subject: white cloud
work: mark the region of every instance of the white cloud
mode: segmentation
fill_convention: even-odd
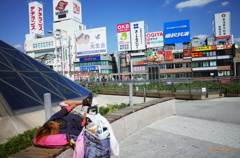
[[[22,46],[21,44],[16,44],[18,45],[13,46],[18,49],[23,47]]]
[[[205,35],[199,34],[201,35],[194,36],[197,37],[201,40],[205,40],[208,36],[209,38],[209,35]]]
[[[240,38],[235,38],[234,41],[236,42],[240,42]]]
[[[165,0],[164,6],[165,6],[171,3],[172,0]]]
[[[224,6],[228,5],[230,3],[227,1],[223,2],[222,1],[221,5]]]
[[[188,8],[193,7],[200,7],[208,4],[209,3],[216,1],[214,0],[186,0],[188,1],[181,2],[176,5],[176,8],[180,10],[180,11],[184,8],[190,7]]]

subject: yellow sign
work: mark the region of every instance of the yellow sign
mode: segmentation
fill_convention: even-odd
[[[204,46],[202,47],[193,47],[192,49],[193,53],[195,51],[205,51],[212,50],[216,50],[216,46]]]

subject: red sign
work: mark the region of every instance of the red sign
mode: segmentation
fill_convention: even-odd
[[[166,51],[165,52],[165,60],[172,60],[173,59],[173,55],[172,51],[168,51],[170,50]]]
[[[36,18],[35,13],[35,6],[32,6],[30,9],[30,22],[31,30],[36,30],[35,21]]]
[[[80,14],[80,6],[78,4],[74,3],[73,4],[73,12],[76,14]]]
[[[66,7],[68,3],[68,2],[63,1],[59,1],[58,4],[55,9],[61,11],[63,11]]]
[[[184,49],[184,51],[183,56],[186,57],[191,57],[191,49]]]
[[[117,33],[128,32],[130,31],[130,23],[125,23],[123,24],[118,24],[117,27]]]
[[[38,30],[44,31],[43,30],[43,9],[40,7],[38,7],[38,23],[39,27],[38,25]]]
[[[138,62],[134,62],[133,65],[146,65],[148,63],[145,61],[142,61]]]
[[[217,36],[216,39],[229,39],[230,37],[230,35],[225,35],[227,36]]]

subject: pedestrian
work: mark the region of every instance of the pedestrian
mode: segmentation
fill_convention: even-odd
[[[105,86],[106,82],[106,78],[104,76],[102,79],[103,86]]]

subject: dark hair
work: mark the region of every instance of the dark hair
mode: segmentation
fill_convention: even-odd
[[[59,133],[59,128],[55,128],[57,127],[53,124],[56,122],[52,121],[50,121],[46,122],[41,128],[39,128],[35,135],[36,141],[37,142],[38,142],[42,139],[46,139],[46,137],[50,135],[57,134]]]
[[[84,35],[84,33],[82,33],[76,38],[78,39],[82,38]]]
[[[85,39],[90,38],[90,37],[87,33],[84,37]]]

